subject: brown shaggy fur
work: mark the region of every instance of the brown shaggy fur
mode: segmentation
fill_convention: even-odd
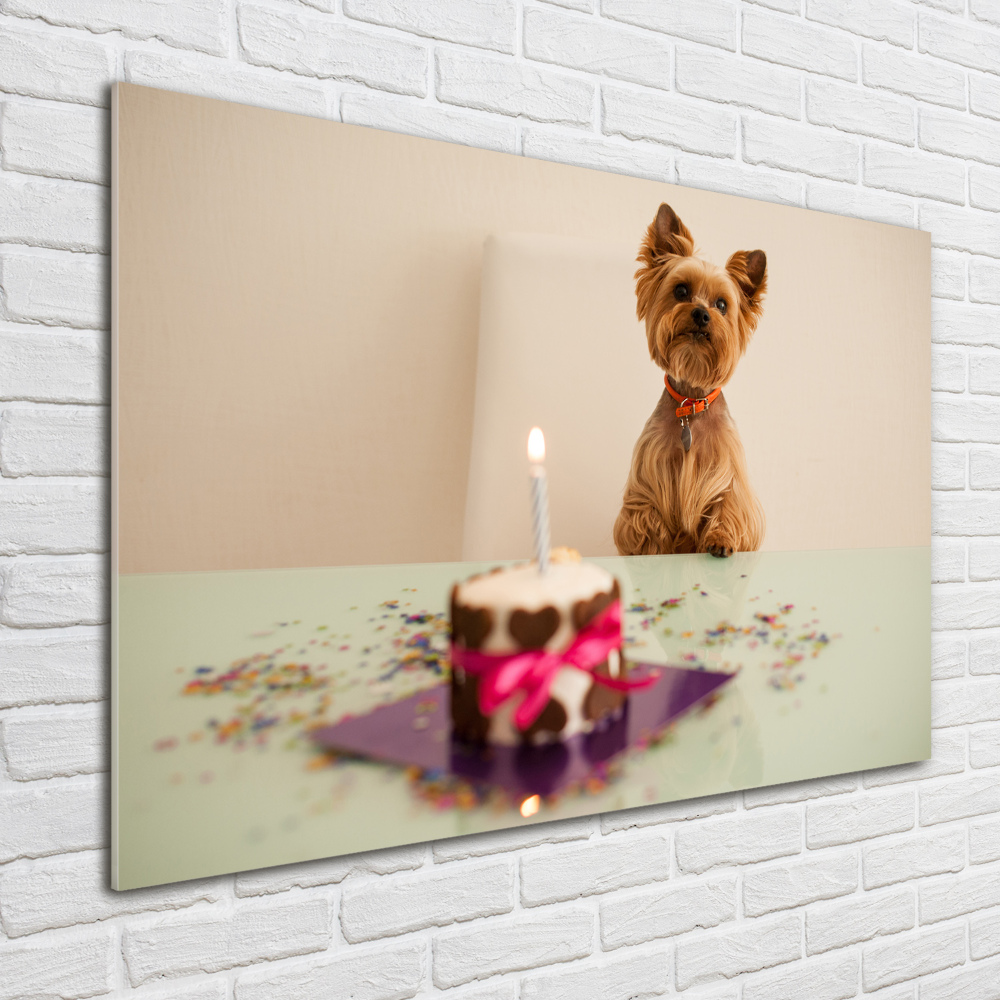
[[[621,555],[704,552],[719,556],[759,549],[764,533],[764,514],[749,484],[743,447],[722,394],[706,411],[690,416],[691,446],[686,453],[682,445],[680,421],[674,413],[678,404],[665,389],[634,448],[631,469],[613,534],[616,546]],[[730,380],[760,318],[766,285],[766,257],[762,251],[737,251],[721,269],[697,256],[691,234],[667,203],[661,205],[640,249],[636,274],[637,314],[645,322],[650,358],[668,375],[675,390],[691,398],[702,398]],[[708,322],[700,328],[692,315],[699,309],[708,311]]]

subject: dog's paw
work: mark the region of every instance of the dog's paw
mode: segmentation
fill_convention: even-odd
[[[731,547],[721,544],[710,544],[706,547],[706,551],[713,556],[717,558],[724,558],[728,557],[732,554],[733,550]]]

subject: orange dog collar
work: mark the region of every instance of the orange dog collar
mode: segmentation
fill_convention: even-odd
[[[711,403],[717,399],[721,392],[721,386],[714,389],[706,397],[698,398],[685,397],[676,391],[670,383],[669,376],[665,375],[664,382],[668,392],[680,404],[675,411],[675,415],[679,418],[684,418],[707,410]]]

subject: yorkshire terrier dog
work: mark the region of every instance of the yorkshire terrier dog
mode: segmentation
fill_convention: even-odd
[[[665,372],[665,390],[635,445],[621,510],[614,526],[614,542],[621,555],[707,552],[722,558],[736,551],[756,551],[764,536],[764,514],[749,483],[743,446],[720,389],[732,376],[759,321],[766,284],[766,255],[760,250],[734,252],[723,269],[696,256],[692,235],[668,204],[663,203],[649,228],[637,258],[641,266],[636,273],[637,317],[645,322],[650,359]]]

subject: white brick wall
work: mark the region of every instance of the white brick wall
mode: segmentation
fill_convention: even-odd
[[[1000,11],[996,0],[340,0],[0,0],[0,999],[104,997],[143,1000],[578,1000],[680,995],[683,1000],[998,1000],[1000,969]],[[926,763],[514,831],[119,894],[107,890],[106,553],[108,83],[118,79],[929,229],[933,235],[935,544],[933,758]]]

